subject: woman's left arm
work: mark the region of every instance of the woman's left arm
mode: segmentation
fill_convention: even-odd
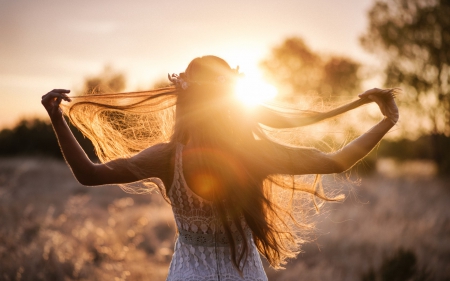
[[[399,113],[394,98],[395,93],[398,89],[379,89],[375,88],[365,92],[359,96],[362,100],[361,102],[367,103],[367,100],[371,100],[377,103],[381,111],[384,116],[383,120],[366,132],[336,152],[330,153],[325,153],[313,148],[300,148],[291,150],[290,155],[293,165],[286,169],[286,166],[281,165],[275,168],[274,173],[301,175],[299,174],[325,174],[340,173],[349,169],[368,154],[379,142],[390,129],[395,125],[399,118]]]
[[[63,116],[60,106],[62,99],[69,102],[72,100],[66,95],[71,91],[63,89],[55,89],[42,96],[41,103],[47,110],[64,157],[67,163],[70,167],[75,177],[81,184],[91,186],[134,182],[145,178],[154,177],[165,179],[168,176],[166,171],[169,166],[170,155],[164,155],[160,152],[169,150],[161,148],[168,145],[163,143],[148,148],[128,159],[119,159],[113,160],[105,164],[94,164],[88,157],[73,135]],[[140,164],[145,164],[146,171],[142,172],[144,167],[138,167]],[[142,168],[138,174],[135,171],[140,168]],[[133,170],[129,167],[136,167]]]
[[[396,89],[382,89],[374,88],[359,95],[360,99],[366,97],[377,103],[384,117],[384,119],[365,133],[341,149],[327,156],[335,163],[338,170],[337,172],[342,172],[349,169],[356,163],[370,152],[379,142],[384,136],[397,122],[399,118],[399,112],[394,99]]]

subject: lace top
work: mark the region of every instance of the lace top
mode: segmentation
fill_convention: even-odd
[[[231,262],[231,256],[228,242],[220,220],[214,216],[214,209],[211,201],[204,199],[192,192],[187,185],[183,175],[182,158],[183,144],[178,144],[176,151],[173,183],[167,197],[172,201],[172,207],[179,235],[176,242],[167,280],[172,281],[214,281],[254,280],[263,281],[267,280],[260,257],[253,240],[249,227],[242,221],[248,245],[248,256],[243,271],[242,278]],[[242,245],[242,239],[235,227],[230,221],[230,226],[237,245]]]

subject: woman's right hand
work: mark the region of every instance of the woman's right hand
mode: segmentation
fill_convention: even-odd
[[[62,112],[59,106],[62,100],[69,102],[72,100],[66,95],[71,92],[69,91],[71,90],[61,89],[55,89],[42,96],[41,102],[43,106],[44,106],[48,113],[51,118],[57,117],[61,117],[62,116]]]
[[[359,95],[360,98],[368,98],[372,100],[377,103],[379,107],[381,112],[385,117],[388,120],[394,125],[396,124],[399,118],[399,111],[397,106],[395,102],[395,97],[401,90],[398,88],[381,89],[377,88],[373,88]]]

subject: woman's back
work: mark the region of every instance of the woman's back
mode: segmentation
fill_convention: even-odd
[[[173,183],[167,195],[171,202],[179,235],[169,271],[168,280],[267,280],[258,251],[255,246],[250,229],[242,216],[241,225],[244,230],[246,242],[249,246],[248,257],[241,264],[243,271],[241,276],[231,261],[230,245],[226,236],[224,226],[220,221],[212,202],[197,195],[188,186],[184,177],[183,168],[183,153],[184,145],[178,144],[176,150]],[[231,232],[235,239],[238,253],[243,244],[242,238],[233,222],[228,220]]]

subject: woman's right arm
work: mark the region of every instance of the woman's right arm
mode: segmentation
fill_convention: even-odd
[[[375,88],[365,92],[358,96],[363,100],[361,104],[368,103],[362,99],[368,99],[377,103],[384,117],[385,118],[369,130],[339,150],[332,153],[325,153],[313,148],[300,148],[290,151],[289,155],[293,164],[287,169],[280,165],[278,173],[295,174],[295,175],[304,174],[321,174],[340,173],[349,169],[370,152],[398,121],[399,117],[398,109],[394,99],[395,95],[395,89],[381,89]]]
[[[77,141],[70,129],[63,116],[62,111],[59,106],[62,100],[70,102],[71,100],[67,95],[71,90],[59,89],[54,89],[42,97],[41,103],[47,111],[51,120],[55,132],[62,152],[65,159],[72,171],[75,177],[81,184],[91,186],[109,184],[125,183],[137,181],[142,179],[135,175],[126,167],[119,165],[114,165],[113,161],[107,164],[96,164],[91,161]],[[157,176],[159,175],[148,175],[150,176]]]

